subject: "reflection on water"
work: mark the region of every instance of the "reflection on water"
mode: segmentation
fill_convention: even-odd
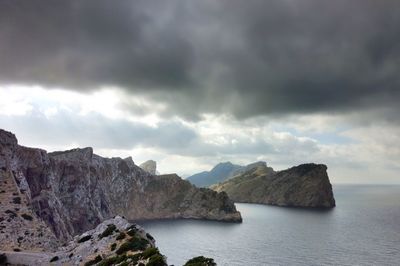
[[[190,220],[172,220],[145,222],[140,224],[154,236],[162,253],[167,255],[169,264],[181,265],[191,257],[202,255],[214,258],[218,265],[399,265],[400,259],[400,186],[335,185],[334,190],[337,207],[329,211],[289,208],[251,204],[236,204],[242,214],[243,224],[237,224]]]

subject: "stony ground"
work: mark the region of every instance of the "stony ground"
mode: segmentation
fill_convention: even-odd
[[[159,252],[155,246],[155,242],[152,236],[145,232],[140,226],[130,223],[125,219],[117,215],[115,218],[104,221],[94,229],[77,236],[65,246],[50,256],[48,256],[41,260],[35,261],[41,265],[45,265],[49,264],[56,265],[82,265],[86,266],[93,265],[139,265],[166,266],[165,258]]]
[[[7,251],[15,251],[17,252],[27,250],[33,251],[50,250],[55,250],[58,244],[58,241],[50,230],[43,221],[39,219],[28,204],[25,195],[18,188],[13,177],[11,172],[1,169],[0,172],[0,250]]]
[[[115,218],[107,220],[98,225],[95,229],[87,231],[81,235],[75,236],[74,239],[64,245],[54,252],[45,252],[23,251],[17,252],[0,250],[0,254],[6,255],[8,264],[14,265],[83,265],[81,266],[100,265],[104,266],[109,265],[142,266],[146,265],[151,266],[167,266],[165,257],[161,255],[155,245],[155,241],[152,236],[145,232],[140,226],[130,223],[125,219],[117,215]]]

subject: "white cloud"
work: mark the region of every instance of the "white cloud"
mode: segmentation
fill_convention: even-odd
[[[15,93],[14,92],[15,87],[14,89],[12,86],[8,86],[3,88],[0,90],[0,114],[8,116],[22,116],[30,112],[33,108],[28,99],[27,99],[22,95]]]
[[[160,173],[176,172],[184,177],[199,171],[208,170],[221,161],[231,161],[238,164],[246,164],[263,159],[278,170],[302,163],[313,162],[327,164],[333,182],[365,182],[369,183],[400,182],[397,176],[400,164],[400,126],[383,121],[378,124],[352,123],[357,114],[341,115],[310,115],[273,118],[267,117],[259,117],[240,121],[231,116],[207,114],[199,121],[187,121],[179,117],[167,118],[162,115],[165,110],[163,105],[151,102],[141,95],[129,96],[117,89],[109,88],[86,94],[61,90],[45,90],[39,87],[3,86],[0,90],[0,127],[14,132],[23,145],[45,148],[49,151],[67,149],[79,146],[93,146],[97,154],[109,157],[131,157],[138,164],[149,159],[157,160]],[[131,107],[133,102],[137,109],[126,109],[127,101]]]

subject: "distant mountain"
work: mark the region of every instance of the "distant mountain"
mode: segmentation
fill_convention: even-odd
[[[232,164],[231,162],[224,162],[218,164],[210,171],[206,171],[195,174],[191,176],[186,179],[187,180],[198,187],[209,187],[209,186],[217,183],[222,182],[240,172],[244,167],[239,165]]]
[[[274,171],[271,167],[267,167],[266,163],[259,162],[248,166],[239,174],[221,183],[211,186],[211,188],[218,192],[226,192],[231,199],[236,202],[255,203],[283,206],[306,207],[314,207],[331,208],[335,206],[335,201],[332,190],[332,187],[327,174],[327,167],[322,164],[304,164],[281,171]]]

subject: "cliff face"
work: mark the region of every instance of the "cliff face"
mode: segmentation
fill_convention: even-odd
[[[0,250],[5,251],[11,251],[15,249],[25,250],[40,251],[45,250],[52,251],[57,249],[59,242],[52,231],[48,227],[45,222],[36,215],[24,194],[19,191],[11,173],[6,170],[3,166],[0,170]]]
[[[198,189],[175,175],[167,176],[154,176],[135,165],[131,158],[124,159],[118,158],[104,158],[94,154],[92,148],[77,149],[61,152],[48,153],[43,150],[19,146],[15,137],[12,133],[0,129],[0,168],[12,175],[24,197],[38,217],[44,220],[59,238],[65,239],[93,228],[101,222],[116,215],[122,215],[129,220],[172,218],[189,218],[239,222],[241,218],[240,213],[236,211],[235,206],[225,193],[217,193],[207,189]]]
[[[218,192],[225,191],[231,199],[237,202],[268,204],[282,206],[309,207],[331,208],[335,206],[335,201],[327,172],[327,166],[320,164],[304,164],[285,170],[276,172],[265,164],[257,164],[252,167],[250,167],[244,172],[222,183],[210,187]]]

